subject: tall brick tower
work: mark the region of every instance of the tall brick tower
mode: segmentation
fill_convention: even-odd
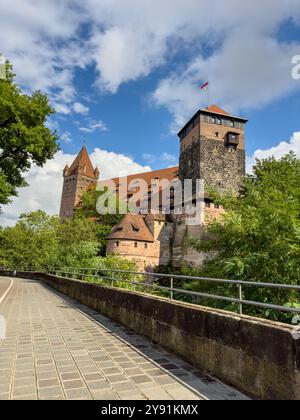
[[[203,179],[205,183],[205,188],[212,188],[222,193],[230,191],[238,191],[239,186],[242,178],[245,174],[245,143],[244,128],[247,120],[243,118],[230,115],[215,105],[213,105],[204,110],[199,110],[183,128],[178,135],[180,139],[180,158],[179,171],[181,180],[188,179]]]
[[[60,217],[62,220],[73,217],[75,208],[80,202],[83,192],[87,190],[89,186],[96,184],[99,177],[99,172],[98,168],[94,168],[92,164],[87,151],[84,145],[70,168],[66,166],[63,172],[64,181],[60,209]]]

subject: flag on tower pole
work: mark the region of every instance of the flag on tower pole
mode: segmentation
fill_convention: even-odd
[[[208,81],[202,85],[201,88],[202,92],[204,90],[206,90],[207,94],[207,109],[209,106],[209,81]]]
[[[209,87],[209,82],[208,81],[201,86],[201,90],[203,90]]]

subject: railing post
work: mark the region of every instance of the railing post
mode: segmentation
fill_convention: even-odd
[[[242,301],[243,299],[242,289],[242,285],[240,283],[238,286],[239,296],[239,300]],[[242,302],[240,302],[239,307],[240,316],[241,315],[243,315],[243,306]]]
[[[111,286],[114,287],[114,273],[115,272],[111,271],[111,280],[112,278],[111,282]]]
[[[174,285],[174,281],[173,277],[171,277],[170,282],[171,291],[170,296],[171,294],[171,299],[172,301],[174,297],[173,292]]]

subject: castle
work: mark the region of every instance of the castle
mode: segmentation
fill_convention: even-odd
[[[99,170],[94,168],[84,146],[70,168],[66,166],[63,172],[64,179],[60,211],[60,219],[73,218],[75,209],[80,207],[81,198],[84,191],[98,184],[111,188],[112,182],[115,187],[113,193],[117,194],[122,200],[130,199],[135,193],[134,183],[143,180],[148,186],[150,194],[152,180],[160,181],[165,180],[172,181],[190,179],[195,180],[200,179],[204,180],[205,191],[212,189],[222,193],[232,191],[237,192],[242,179],[245,175],[245,139],[244,130],[247,120],[243,118],[230,115],[217,106],[213,105],[205,109],[199,110],[178,133],[180,141],[180,157],[179,166],[110,180],[99,180],[100,175]],[[126,214],[120,222],[107,237],[107,254],[115,254],[123,258],[135,261],[139,271],[150,270],[157,266],[172,264],[177,267],[184,262],[190,265],[200,266],[207,254],[199,253],[189,246],[189,238],[205,238],[205,222],[221,216],[223,209],[213,202],[209,194],[205,193],[203,208],[205,215],[204,223],[194,226],[187,225],[185,215],[177,215],[174,211],[174,197],[170,191],[171,213],[166,215],[162,208],[156,213],[146,211],[139,214]],[[124,180],[131,189],[122,190],[122,185]]]

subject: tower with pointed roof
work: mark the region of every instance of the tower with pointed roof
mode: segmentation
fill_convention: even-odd
[[[75,208],[80,204],[83,192],[87,190],[91,186],[97,183],[100,174],[98,168],[94,168],[91,161],[85,146],[83,147],[70,167],[67,164],[63,171],[63,175],[64,179],[60,210],[60,218],[63,220],[73,217]]]
[[[221,193],[225,193],[231,191],[238,191],[241,181],[245,173],[245,141],[244,130],[247,120],[243,118],[234,116],[227,113],[216,105],[213,105],[204,110],[199,110],[188,122],[181,130],[178,135],[180,139],[180,157],[179,172],[181,180],[188,179],[203,179],[205,184],[206,189],[212,189]]]

